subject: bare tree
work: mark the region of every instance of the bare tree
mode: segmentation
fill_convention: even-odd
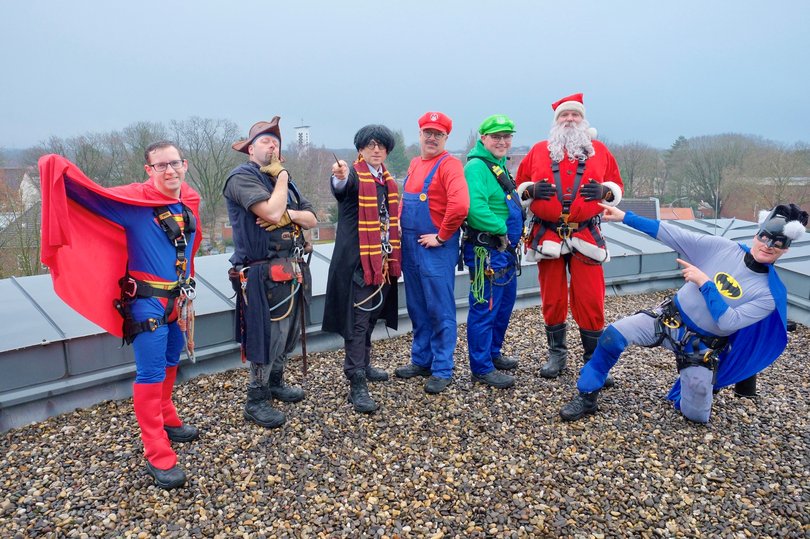
[[[321,221],[327,220],[332,207],[335,203],[329,185],[329,179],[331,175],[331,165],[335,162],[331,151],[321,148],[310,147],[306,149],[291,145],[283,154],[285,158],[285,166],[290,173],[296,185],[305,197],[312,202]]]
[[[202,199],[201,216],[203,226],[207,231],[206,236],[217,246],[222,240],[220,236],[218,222],[223,219],[224,198],[222,192],[224,184],[229,172],[243,160],[238,152],[233,151],[231,144],[239,138],[238,126],[230,120],[193,117],[184,121],[172,121],[170,126],[174,139],[181,147],[189,162],[188,181],[200,194]]]
[[[40,235],[41,221],[39,203],[26,206],[26,202],[21,189],[12,189],[5,185],[0,185],[0,213],[2,217],[0,224],[0,277],[37,275],[43,272],[39,259]]]
[[[755,138],[734,134],[696,137],[683,141],[669,156],[674,171],[683,181],[687,191],[677,196],[690,196],[693,200],[702,201],[714,209],[716,216],[721,214],[724,199],[733,187],[733,180],[739,177],[745,155],[756,142]]]
[[[624,193],[626,197],[649,196],[654,196],[656,178],[661,171],[659,150],[640,142],[633,142],[611,147],[611,151],[617,160],[624,185]]]
[[[780,203],[788,201],[801,205],[810,201],[810,184],[807,180],[810,175],[810,160],[808,160],[808,146],[801,144],[790,146],[772,143],[757,147],[746,156],[744,166],[745,174],[741,184],[747,191],[746,198],[759,208],[770,208]]]

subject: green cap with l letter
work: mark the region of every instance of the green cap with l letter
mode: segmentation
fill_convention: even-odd
[[[479,128],[479,134],[484,135],[495,133],[504,132],[512,133],[515,132],[515,124],[511,119],[504,115],[497,114],[488,117],[484,120]]]

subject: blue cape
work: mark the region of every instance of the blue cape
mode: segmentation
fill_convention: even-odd
[[[783,352],[787,344],[787,295],[785,287],[779,278],[773,265],[768,265],[768,284],[776,306],[775,310],[768,316],[756,323],[741,329],[729,337],[729,347],[720,355],[714,388],[720,388],[744,380],[760,372],[773,363]],[[678,378],[666,398],[673,401],[676,408],[680,409],[680,380]],[[743,250],[750,252],[748,247],[741,244]]]

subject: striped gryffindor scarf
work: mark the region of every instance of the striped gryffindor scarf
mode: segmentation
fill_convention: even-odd
[[[358,201],[358,224],[360,255],[362,265],[364,272],[364,280],[367,285],[378,285],[383,283],[384,277],[384,269],[382,265],[381,227],[377,197],[376,181],[363,157],[359,155],[353,166],[359,178]],[[388,274],[395,279],[402,273],[400,264],[401,256],[399,228],[398,189],[396,183],[383,164],[382,166],[382,180],[387,189],[389,221],[389,241],[393,249],[388,256]]]

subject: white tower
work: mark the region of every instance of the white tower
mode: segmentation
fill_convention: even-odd
[[[311,143],[310,132],[310,126],[305,125],[295,126],[296,141],[297,145],[300,150],[305,150],[309,148]],[[302,122],[303,125],[303,119]]]

